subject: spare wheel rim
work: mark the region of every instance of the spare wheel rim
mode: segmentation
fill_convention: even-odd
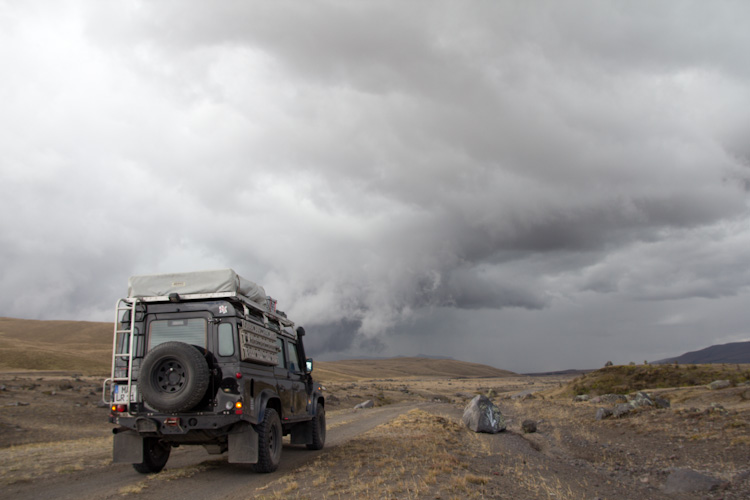
[[[185,386],[187,382],[187,376],[185,367],[177,360],[173,358],[168,358],[159,363],[153,373],[153,377],[154,385],[161,391],[167,393],[176,393],[182,390]]]

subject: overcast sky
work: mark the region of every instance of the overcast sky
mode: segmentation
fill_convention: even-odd
[[[498,2],[0,1],[0,316],[111,321],[116,300],[126,294],[129,275],[230,267],[263,286],[308,333],[308,351],[318,359],[425,354],[444,355],[521,372],[581,368],[658,359],[715,344],[750,339],[750,28],[750,3],[742,1]]]

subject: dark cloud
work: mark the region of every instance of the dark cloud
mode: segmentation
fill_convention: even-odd
[[[324,356],[425,353],[421,339],[430,333],[434,353],[490,361],[483,353],[500,348],[552,362],[536,351],[541,345],[566,354],[552,369],[583,360],[569,345],[601,346],[632,329],[651,333],[661,350],[681,335],[693,339],[714,320],[723,325],[711,339],[742,335],[736,323],[718,322],[719,306],[746,296],[750,279],[742,266],[748,242],[748,65],[745,3],[684,2],[648,6],[616,2],[575,4],[501,2],[470,9],[449,2],[353,4],[327,1],[311,6],[289,2],[137,3],[117,7],[86,1],[57,4],[52,11],[32,1],[7,8],[0,20],[0,58],[9,76],[0,83],[4,111],[0,124],[0,206],[6,215],[0,224],[0,315],[109,320],[111,304],[125,291],[128,274],[230,267],[264,285],[293,317],[309,327],[311,349]],[[640,358],[647,340],[640,340],[628,349]],[[690,309],[695,319],[681,322],[680,305]],[[455,329],[477,342],[454,342]]]

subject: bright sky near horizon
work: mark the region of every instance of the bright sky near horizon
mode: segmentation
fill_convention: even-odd
[[[750,339],[750,28],[750,3],[739,1],[309,2],[199,1],[0,1],[0,316],[111,321],[115,300],[126,293],[128,275],[230,267],[263,286],[308,333],[308,351],[319,359],[425,354],[449,356],[521,372],[582,368],[663,358],[715,344]]]

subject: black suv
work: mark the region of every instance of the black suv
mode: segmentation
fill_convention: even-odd
[[[128,298],[120,300],[117,305],[111,377],[104,382],[104,397],[111,405],[110,422],[119,426],[114,429],[114,462],[132,463],[139,473],[160,472],[168,460],[171,448],[183,445],[202,445],[211,454],[228,453],[229,462],[253,464],[257,472],[272,472],[278,467],[282,449],[282,436],[291,434],[291,444],[305,445],[312,450],[322,449],[325,441],[325,402],[321,387],[312,381],[312,359],[306,359],[303,342],[304,329],[293,324],[275,305],[262,288],[237,276],[232,270],[132,277]],[[256,287],[247,295],[246,284]]]

